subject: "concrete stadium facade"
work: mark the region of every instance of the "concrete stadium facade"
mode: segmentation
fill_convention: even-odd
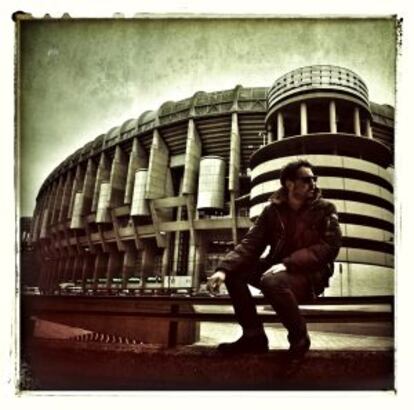
[[[265,205],[269,196],[279,185],[278,179],[281,167],[294,158],[306,158],[314,164],[324,196],[337,206],[344,235],[344,244],[336,263],[336,271],[327,294],[355,295],[392,293],[394,278],[394,247],[393,154],[394,111],[392,107],[369,102],[367,87],[359,76],[347,69],[334,66],[310,66],[295,70],[276,80],[272,87],[248,88],[237,86],[233,89],[209,93],[197,92],[190,98],[176,102],[166,102],[156,111],[147,111],[89,142],[62,162],[43,183],[36,200],[31,237],[37,251],[41,267],[39,286],[43,291],[55,291],[61,283],[71,282],[82,290],[163,289],[186,288],[198,291],[205,278],[213,271],[218,261],[244,234]]]

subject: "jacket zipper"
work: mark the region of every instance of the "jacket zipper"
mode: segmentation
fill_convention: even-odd
[[[281,227],[281,231],[282,233],[280,238],[274,249],[274,251],[272,254],[272,258],[273,260],[276,259],[277,254],[279,253],[281,248],[283,245],[286,233],[284,224],[280,215],[279,211],[277,211],[277,213],[279,221]]]

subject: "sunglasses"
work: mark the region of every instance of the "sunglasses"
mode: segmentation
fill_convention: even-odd
[[[303,177],[298,177],[295,179],[300,180],[305,183],[309,183],[313,182],[316,183],[318,178],[317,176],[301,176]]]

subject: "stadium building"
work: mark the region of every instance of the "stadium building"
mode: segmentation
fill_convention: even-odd
[[[271,193],[278,188],[280,168],[293,159],[306,158],[314,165],[324,197],[336,204],[344,236],[343,245],[335,265],[336,272],[326,293],[332,295],[359,295],[392,294],[394,279],[394,221],[393,174],[394,108],[370,102],[366,85],[358,75],[345,68],[325,65],[299,68],[281,77],[270,87],[245,88],[239,85],[232,89],[208,93],[200,92],[185,100],[165,103],[156,111],[147,111],[98,136],[64,160],[45,180],[38,194],[33,219],[31,239],[36,250],[41,268],[39,287],[45,292],[56,291],[62,283],[72,283],[82,291],[102,290],[107,291],[186,288],[198,291],[221,257],[241,239],[266,204]]]

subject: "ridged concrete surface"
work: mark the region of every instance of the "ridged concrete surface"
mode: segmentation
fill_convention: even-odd
[[[242,355],[227,357],[220,354],[212,347],[190,346],[173,349],[162,348],[152,345],[125,345],[73,342],[58,340],[43,341],[32,344],[23,366],[22,388],[32,390],[196,390],[325,390],[329,389],[342,390],[393,390],[393,353],[389,351],[374,351],[368,350],[348,351],[332,350],[328,351],[312,350],[301,363],[290,363],[284,350],[275,350],[263,355]]]

